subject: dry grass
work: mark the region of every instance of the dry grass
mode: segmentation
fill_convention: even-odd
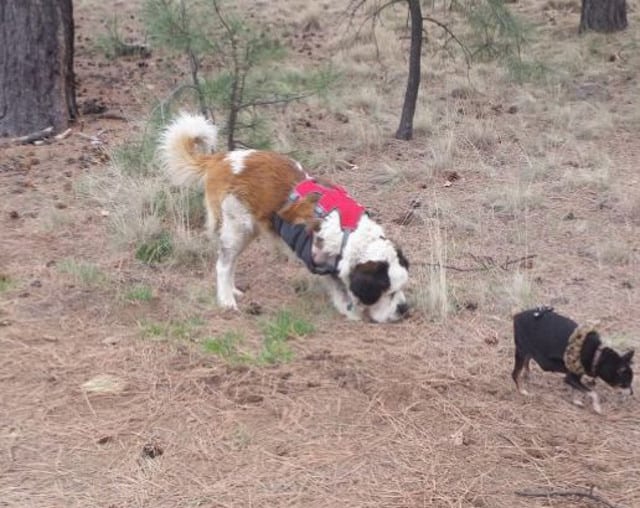
[[[618,507],[640,506],[638,403],[597,382],[606,415],[573,406],[562,379],[532,367],[528,399],[517,394],[510,378],[512,363],[511,310],[536,303],[550,303],[580,321],[600,319],[604,335],[617,347],[639,347],[640,227],[637,129],[640,109],[628,79],[638,67],[638,13],[630,12],[630,28],[622,34],[575,36],[579,16],[566,2],[539,2],[508,4],[541,27],[527,53],[552,69],[539,81],[516,84],[497,60],[475,65],[468,74],[459,53],[441,50],[445,37],[430,26],[415,141],[407,144],[391,140],[405,86],[406,13],[401,3],[387,13],[376,34],[357,41],[341,21],[342,2],[240,2],[246,13],[270,22],[274,33],[292,48],[289,66],[331,61],[343,74],[343,84],[324,98],[272,111],[278,146],[299,152],[308,166],[346,186],[378,219],[411,260],[410,294],[420,309],[404,322],[387,326],[348,322],[337,316],[312,278],[297,264],[274,255],[272,245],[256,241],[239,261],[237,285],[246,289],[237,314],[215,308],[212,252],[190,210],[193,197],[171,192],[153,172],[137,177],[95,159],[85,139],[77,135],[44,147],[7,147],[0,162],[0,221],[2,228],[0,307],[0,505],[11,507],[81,506],[86,507],[479,507],[508,508],[597,506],[584,499],[522,498],[515,491],[529,489],[590,489]],[[108,62],[83,45],[113,6],[81,0],[74,2],[78,24],[77,73],[84,90],[80,102],[98,96],[133,119],[144,116],[149,98],[176,87],[176,70],[168,55]],[[314,326],[314,334],[290,342],[291,361],[276,365],[236,364],[202,350],[206,338],[243,337],[239,352],[259,352],[265,323],[284,308],[293,310]],[[135,259],[136,244],[166,227],[203,257],[196,263],[144,265]],[[84,133],[102,132],[110,153],[136,132],[132,124],[87,116],[81,120]],[[432,14],[464,32],[462,18],[438,4]],[[139,40],[145,32],[127,15],[122,36]],[[137,15],[134,2],[117,4],[128,15]],[[161,331],[153,337],[143,334],[145,324]],[[448,170],[460,176],[445,187]],[[451,267],[430,272],[426,263]],[[48,219],[52,209],[65,220]],[[464,87],[470,95],[451,94]]]

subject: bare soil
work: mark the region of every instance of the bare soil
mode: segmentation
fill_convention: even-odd
[[[579,320],[599,320],[604,334],[631,346],[640,344],[640,196],[638,131],[616,122],[616,111],[637,107],[637,57],[612,63],[601,80],[609,96],[597,104],[615,116],[612,128],[580,145],[553,145],[557,168],[534,181],[535,204],[524,213],[489,205],[488,191],[516,181],[512,168],[523,165],[523,143],[548,131],[550,125],[521,106],[508,112],[520,94],[515,85],[461,100],[464,113],[494,124],[498,137],[486,145],[462,143],[449,168],[460,177],[445,186],[452,173],[423,174],[432,144],[430,131],[419,132],[410,144],[390,139],[396,124],[383,125],[384,142],[369,150],[352,149],[348,132],[354,125],[314,107],[293,109],[297,143],[312,153],[332,144],[355,165],[315,169],[348,187],[402,245],[416,275],[428,269],[433,241],[428,224],[438,217],[449,246],[447,275],[459,308],[442,321],[419,309],[401,324],[381,325],[348,322],[331,311],[325,298],[313,289],[300,296],[293,288],[301,280],[313,283],[302,267],[273,254],[269,244],[258,242],[244,254],[239,270],[240,285],[248,288],[239,313],[221,312],[213,303],[214,282],[211,258],[200,264],[146,266],[135,259],[134,248],[115,248],[104,211],[76,191],[84,177],[106,171],[109,152],[93,146],[87,136],[98,136],[110,149],[128,140],[145,113],[145,98],[172,88],[163,56],[106,59],[93,45],[114,8],[123,14],[123,29],[134,37],[141,36],[135,7],[123,1],[106,7],[87,0],[76,2],[79,105],[104,104],[111,116],[91,113],[88,105],[67,139],[40,146],[0,146],[0,274],[10,286],[0,293],[0,507],[228,507],[232,506],[379,507],[586,507],[615,506],[640,507],[639,402],[598,383],[605,415],[572,405],[561,378],[532,369],[529,399],[518,395],[510,378],[513,354],[508,287],[518,271],[531,283],[534,296]],[[257,344],[266,318],[282,308],[299,310],[315,325],[315,333],[291,343],[294,360],[274,366],[234,365],[203,351],[200,341],[235,329]],[[287,27],[293,58],[323,60],[331,51],[322,33],[341,7],[331,4],[313,36],[302,37],[304,22],[287,19],[285,2],[277,9],[261,3],[248,11]],[[609,186],[567,185],[560,172],[587,165],[586,151],[607,154],[611,162]],[[190,336],[157,338],[144,333],[145,324],[194,319],[199,320]],[[552,36],[561,42],[578,26],[578,15],[560,5],[543,11],[554,15]],[[88,284],[60,268],[70,258],[97,266],[105,277]],[[434,75],[423,91],[433,104],[451,97],[452,83]],[[517,491],[592,491],[593,497],[522,497]],[[150,301],[129,301],[122,295],[138,282],[154,288]],[[112,376],[108,387],[94,392],[85,383],[99,376]],[[385,166],[398,167],[401,175],[390,183],[379,177]],[[401,85],[388,100],[391,108],[402,99]],[[414,277],[410,290],[416,295],[426,280]],[[519,135],[506,136],[504,125],[519,125]],[[636,14],[629,16],[633,37],[640,21]],[[624,34],[606,44],[625,45]],[[251,315],[252,302],[260,305],[261,315]]]

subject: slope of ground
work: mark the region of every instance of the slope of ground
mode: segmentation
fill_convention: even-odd
[[[68,138],[40,146],[0,145],[0,507],[220,507],[239,506],[468,507],[604,506],[589,497],[522,497],[521,491],[590,491],[616,506],[640,506],[638,401],[599,384],[605,415],[574,406],[560,378],[532,370],[529,399],[519,396],[512,386],[511,310],[543,301],[581,321],[599,320],[604,335],[619,348],[640,346],[640,204],[637,88],[639,17],[631,11],[629,31],[613,36],[576,37],[578,14],[573,2],[548,2],[514,6],[523,16],[542,24],[531,49],[554,69],[547,81],[519,85],[506,78],[496,62],[475,65],[468,76],[462,58],[453,61],[432,46],[427,50],[415,141],[392,141],[405,79],[405,16],[399,5],[377,32],[378,60],[373,38],[346,47],[341,2],[249,2],[246,14],[270,23],[290,48],[291,64],[332,61],[347,77],[328,104],[319,100],[293,106],[277,116],[275,138],[284,146],[314,156],[313,171],[348,187],[400,243],[411,261],[413,314],[405,322],[386,326],[347,322],[334,313],[303,267],[273,252],[270,244],[258,241],[243,256],[238,276],[246,291],[240,313],[222,312],[215,306],[211,255],[189,262],[146,266],[135,259],[135,246],[114,242],[114,210],[86,192],[87,181],[114,179],[108,155],[138,132],[151,97],[161,97],[180,77],[167,74],[166,56],[107,58],[95,47],[111,8],[89,0],[76,1],[78,101],[87,108]],[[293,359],[271,365],[256,361],[242,362],[206,352],[201,344],[236,336],[243,351],[257,356],[268,327],[283,309],[313,325],[314,332],[289,340]],[[125,35],[143,40],[135,2],[115,2]],[[445,293],[452,310],[440,317],[437,301]],[[108,115],[89,113],[94,105],[105,104]],[[432,266],[447,264],[446,281]]]

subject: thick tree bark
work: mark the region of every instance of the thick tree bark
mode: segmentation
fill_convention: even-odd
[[[57,130],[64,129],[77,114],[73,69],[73,54],[74,34],[72,0],[0,0],[0,137],[21,135],[51,126]]]
[[[613,32],[622,30],[627,27],[627,13],[626,0],[582,0],[582,6],[579,32],[583,32],[589,30],[600,32]]]
[[[413,137],[413,123],[421,77],[421,57],[423,24],[423,20],[420,0],[407,0],[409,7],[411,30],[411,42],[409,60],[409,72],[400,123],[395,135],[396,139],[409,140]]]

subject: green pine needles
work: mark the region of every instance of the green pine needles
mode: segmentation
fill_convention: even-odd
[[[264,108],[287,103],[325,92],[335,77],[330,68],[313,72],[285,70],[283,59],[286,53],[278,39],[270,34],[269,29],[248,23],[234,2],[219,0],[146,0],[144,14],[152,44],[186,56],[189,68],[189,81],[181,84],[170,96],[168,102],[176,101],[188,92],[202,114],[217,121],[229,150],[241,143],[256,148],[268,148],[270,144],[268,122],[261,113]]]
[[[483,0],[467,7],[466,13],[472,32],[472,39],[470,43],[472,58],[479,61],[501,60],[504,64],[511,78],[518,82],[533,81],[542,78],[548,69],[540,62],[526,60],[525,51],[534,34],[534,27],[517,16],[505,5],[504,0]]]

